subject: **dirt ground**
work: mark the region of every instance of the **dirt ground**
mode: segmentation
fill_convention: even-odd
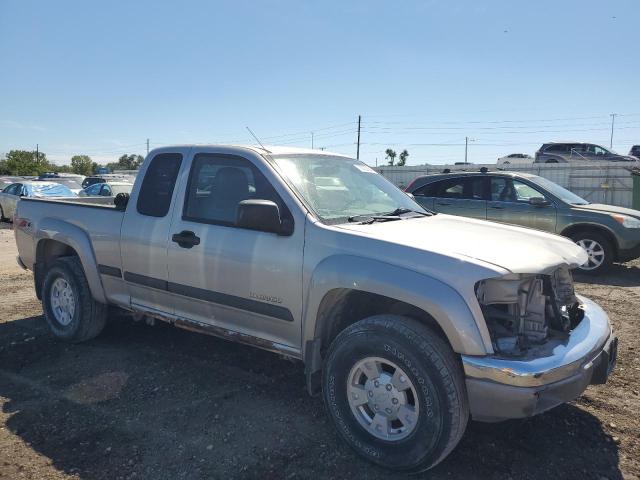
[[[57,479],[302,478],[389,478],[394,476],[358,458],[337,437],[319,399],[306,395],[302,365],[262,351],[162,325],[153,327],[113,317],[102,336],[86,344],[68,345],[55,341],[47,331],[33,290],[31,274],[16,267],[13,235],[5,224],[0,234],[0,479]],[[530,419],[494,424],[470,423],[462,442],[448,459],[423,477],[434,478],[503,479],[551,478],[640,479],[640,319],[640,261],[615,267],[608,276],[594,280],[578,278],[577,290],[601,304],[611,317],[620,341],[618,368],[607,385],[590,387],[580,399]]]

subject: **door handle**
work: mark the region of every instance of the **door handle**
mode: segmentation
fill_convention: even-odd
[[[440,202],[436,202],[437,205],[442,206],[449,206],[452,204],[450,203]]]
[[[504,209],[504,207],[503,206],[493,205],[491,206],[490,207],[490,208],[497,209]]]
[[[200,245],[200,237],[196,236],[194,232],[185,230],[181,232],[172,235],[172,241],[176,243],[183,248],[191,248],[196,245]]]

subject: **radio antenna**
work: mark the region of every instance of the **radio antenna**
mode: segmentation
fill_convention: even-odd
[[[247,126],[246,127],[246,128],[249,132],[251,134],[261,147],[264,150],[268,153],[273,153],[264,147],[264,146],[258,138],[251,129]]]

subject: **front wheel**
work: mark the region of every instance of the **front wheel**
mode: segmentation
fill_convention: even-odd
[[[581,272],[589,274],[599,274],[605,272],[611,265],[613,261],[613,247],[610,241],[604,236],[597,232],[582,231],[571,235],[571,239],[578,245],[583,248],[587,254],[588,258],[587,262],[578,267]]]
[[[80,260],[76,257],[63,257],[58,259],[47,269],[42,288],[42,302],[45,319],[52,333],[61,340],[72,342],[81,342],[94,338],[101,332],[105,325],[107,316],[107,306],[94,300],[91,294]]]
[[[330,346],[323,374],[323,395],[330,414],[342,438],[360,455],[381,466],[395,470],[417,472],[429,469],[444,459],[456,446],[465,430],[469,414],[462,369],[449,345],[428,327],[410,318],[392,315],[377,315],[355,323],[339,334]]]

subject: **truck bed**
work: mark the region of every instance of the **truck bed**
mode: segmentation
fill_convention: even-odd
[[[21,199],[17,206],[14,229],[21,260],[30,269],[35,264],[37,244],[42,240],[63,241],[66,234],[81,233],[75,238],[84,238],[87,244],[82,248],[88,251],[83,252],[92,255],[91,263],[95,262],[94,267],[103,264],[119,268],[121,263],[120,252],[120,231],[125,212],[116,208],[111,197],[81,197],[79,198],[41,199]],[[33,232],[40,232],[36,239]]]

